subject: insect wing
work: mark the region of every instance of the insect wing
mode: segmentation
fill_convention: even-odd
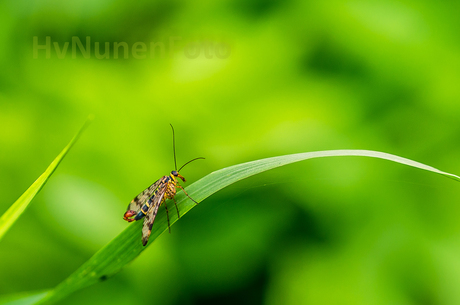
[[[132,210],[138,212],[139,212],[144,203],[149,199],[161,183],[161,178],[154,183],[138,195],[132,200],[128,206],[127,211]]]
[[[151,204],[146,216],[143,224],[142,235],[142,242],[144,246],[146,245],[150,236],[152,230],[153,224],[157,214],[159,207],[161,204],[163,200],[165,194],[166,188],[166,186],[162,186],[164,187],[158,191],[157,195],[152,198],[152,204]]]

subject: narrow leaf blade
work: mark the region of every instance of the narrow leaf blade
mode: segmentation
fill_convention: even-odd
[[[441,171],[430,166],[408,159],[386,153],[366,150],[330,150],[304,153],[268,158],[227,167],[209,174],[186,188],[187,193],[198,202],[202,201],[223,188],[240,180],[274,168],[308,159],[323,157],[352,156],[363,156],[383,159],[429,171],[460,181],[460,176]],[[137,222],[130,225],[113,240],[98,252],[44,298],[39,304],[51,304],[67,296],[75,291],[103,280],[119,271],[123,267],[135,258],[145,249],[141,242],[141,222]],[[150,238],[149,244],[152,244],[155,239],[167,230],[166,213],[158,213]],[[180,191],[176,198],[181,217],[196,205]],[[178,220],[175,213],[171,213],[170,218],[171,224]]]
[[[24,293],[13,295],[1,296],[0,299],[0,305],[30,305],[34,304],[40,300],[45,296],[46,296],[47,292],[39,291],[41,292],[34,292]]]
[[[88,124],[89,119],[85,124],[61,152],[52,162],[45,171],[16,201],[0,218],[0,240],[16,221],[26,209],[29,205],[32,200],[38,193],[43,187],[70,149],[74,144]]]

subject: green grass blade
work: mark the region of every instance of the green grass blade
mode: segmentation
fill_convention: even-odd
[[[69,143],[62,151],[53,161],[44,172],[16,201],[0,218],[0,240],[9,229],[20,216],[26,209],[32,200],[43,187],[60,163],[67,153],[77,140],[80,135],[89,122],[90,118],[80,130],[73,138]]]
[[[187,187],[186,192],[199,203],[224,187],[243,179],[274,168],[312,158],[339,156],[363,156],[384,159],[404,164],[443,175],[460,181],[460,177],[408,159],[385,153],[365,150],[331,150],[296,154],[269,158],[236,165],[216,171],[208,175]],[[129,226],[113,240],[98,252],[44,298],[39,304],[51,304],[58,300],[63,299],[71,293],[82,288],[106,279],[117,272],[136,257],[145,249],[141,242],[141,232],[142,222],[135,222]],[[152,244],[157,237],[167,230],[166,213],[160,210],[151,234],[149,244]],[[181,217],[196,205],[180,191],[176,197]],[[177,220],[177,215],[170,213],[171,225]]]
[[[0,305],[30,305],[34,304],[45,296],[47,292],[39,291],[41,292],[33,292],[17,294],[13,295],[3,296],[0,297]]]

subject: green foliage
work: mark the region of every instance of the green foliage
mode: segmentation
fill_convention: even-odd
[[[87,122],[53,161],[44,172],[16,201],[0,218],[0,240],[20,216],[22,215],[33,199],[43,187],[54,172],[60,163],[77,140],[89,122],[89,119]]]
[[[236,165],[213,172],[187,187],[187,191],[191,197],[200,202],[220,190],[238,181],[271,169],[293,163],[313,158],[343,156],[363,156],[384,159],[444,175],[460,182],[460,177],[412,160],[381,152],[362,150],[331,150],[296,154],[263,159]],[[47,294],[39,304],[51,304],[66,297],[71,293],[88,286],[104,280],[113,275],[139,255],[145,249],[141,242],[141,234],[142,220],[131,225],[97,253],[63,282]],[[160,213],[157,218],[150,237],[149,246],[159,236],[167,230],[166,213]],[[180,191],[176,198],[181,217],[196,205]],[[172,216],[171,225],[177,221],[177,216]]]
[[[35,304],[46,296],[47,292],[31,292],[29,293],[23,293],[15,295],[6,296],[0,297],[0,304],[17,305],[30,305]]]
[[[0,296],[54,288],[128,226],[122,216],[128,202],[144,188],[173,169],[170,124],[176,127],[178,164],[202,155],[207,160],[187,166],[182,173],[191,183],[218,169],[252,160],[300,152],[339,149],[368,149],[394,153],[459,173],[460,169],[460,96],[458,2],[420,1],[306,1],[248,0],[204,2],[172,1],[31,1],[0,0],[0,67],[0,214],[7,210],[44,170],[68,142],[77,124],[90,112],[99,119],[60,166],[13,228],[1,240],[0,263]],[[155,245],[108,281],[86,288],[61,301],[59,305],[109,304],[167,305],[232,302],[236,304],[339,304],[343,305],[424,304],[460,304],[459,232],[460,184],[409,168],[366,158],[327,158],[286,166],[244,180],[211,196],[174,225],[172,234],[155,239]],[[90,59],[73,42],[78,39],[85,48],[87,36],[90,40]],[[122,45],[115,60],[114,43],[126,43],[129,58],[125,59]],[[101,55],[107,49],[110,58],[96,58],[96,42]],[[217,51],[225,54],[224,44],[231,50],[226,58],[217,57]],[[134,49],[138,50],[146,59],[134,58]],[[44,46],[49,39],[49,60]],[[41,48],[34,50],[34,36]]]

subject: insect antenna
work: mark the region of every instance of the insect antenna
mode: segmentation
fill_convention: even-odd
[[[171,123],[170,125],[172,129],[173,139],[173,151],[174,157],[175,169],[177,172],[177,163],[176,159],[175,144],[175,136],[174,129]]]
[[[203,157],[197,157],[199,158],[195,158],[187,162],[182,166],[180,168],[178,171],[179,173],[181,169],[186,165],[192,162],[193,161],[200,159],[206,159]]]

